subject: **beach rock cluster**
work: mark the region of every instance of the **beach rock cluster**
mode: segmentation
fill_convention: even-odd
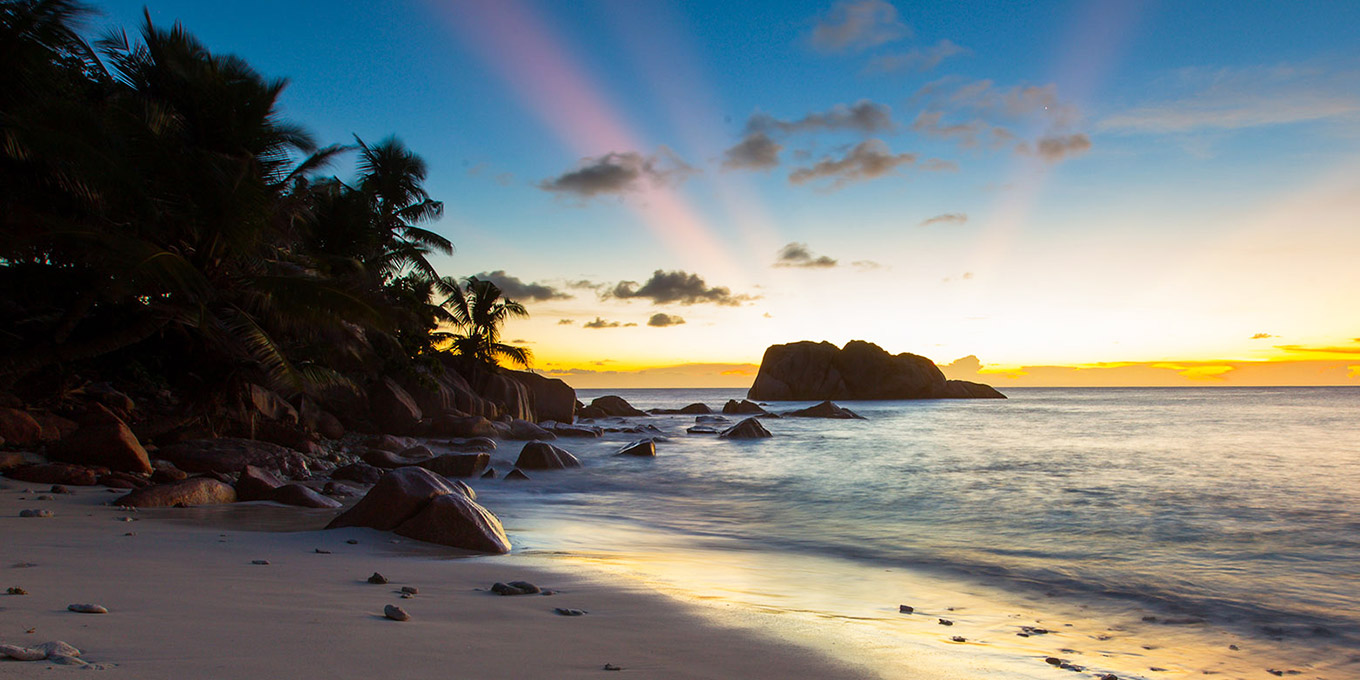
[[[765,352],[756,378],[748,393],[751,400],[780,401],[858,400],[968,398],[1005,398],[990,386],[964,381],[948,380],[932,361],[922,356],[906,353],[892,355],[872,343],[851,340],[841,349],[828,342],[817,343],[805,341],[771,346]]]

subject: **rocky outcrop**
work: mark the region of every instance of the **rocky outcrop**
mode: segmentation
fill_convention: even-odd
[[[532,403],[533,420],[540,422],[549,420],[567,423],[572,423],[576,399],[575,390],[561,380],[549,378],[533,373],[521,371],[506,371],[508,375],[528,388]]]
[[[444,454],[419,463],[419,466],[445,477],[471,477],[483,471],[490,464],[490,454],[483,452],[479,453],[459,454]]]
[[[631,417],[648,416],[649,414],[634,407],[621,397],[610,395],[594,399],[588,408],[596,409],[605,416],[614,417]]]
[[[510,544],[499,521],[494,515],[465,495],[459,487],[422,468],[406,467],[388,473],[352,508],[336,517],[326,528],[368,527],[397,533],[418,540],[481,552],[502,553],[510,551]]]
[[[424,413],[409,392],[391,378],[384,378],[369,389],[369,405],[373,422],[382,433],[405,435],[414,433],[419,426]]]
[[[123,421],[102,405],[93,404],[76,431],[48,448],[48,456],[53,460],[80,464],[99,465],[114,470],[144,474],[151,474],[152,468],[147,452],[133,433]]]
[[[232,503],[236,501],[237,497],[233,487],[225,483],[209,477],[194,477],[176,483],[144,487],[114,501],[115,505],[135,507],[175,507]]]
[[[627,445],[620,450],[617,455],[625,456],[644,457],[656,457],[655,441],[651,439],[644,439]]]
[[[562,469],[580,467],[581,463],[573,454],[561,448],[542,442],[530,442],[523,447],[515,463],[516,468],[532,470]]]
[[[253,465],[286,477],[295,478],[306,475],[308,469],[306,457],[296,451],[270,443],[243,439],[222,438],[218,439],[190,440],[164,447],[156,451],[156,457],[170,462],[181,470],[198,473],[209,472],[233,474],[247,465]]]
[[[17,446],[33,446],[39,444],[42,440],[43,428],[31,415],[24,411],[12,408],[0,407],[0,439],[10,445]]]
[[[744,439],[767,438],[774,436],[754,417],[748,418],[720,433],[719,436],[726,439]]]
[[[647,412],[658,415],[694,415],[709,414],[713,412],[708,406],[702,403],[694,403],[678,409],[654,408]]]
[[[851,410],[839,406],[829,401],[824,401],[814,406],[784,413],[785,417],[796,417],[842,419],[865,419]]]
[[[892,355],[872,343],[851,340],[841,349],[827,342],[818,343],[806,342],[770,346],[765,352],[758,375],[748,394],[749,399],[776,401],[923,399],[950,398],[1005,398],[989,386],[961,381],[949,381],[932,361],[922,356],[906,353]]]

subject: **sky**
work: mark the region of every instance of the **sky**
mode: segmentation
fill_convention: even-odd
[[[148,10],[158,25],[180,21],[215,52],[241,55],[265,76],[289,78],[282,113],[328,143],[397,135],[429,163],[428,189],[447,209],[435,228],[458,249],[434,262],[444,275],[489,277],[529,309],[531,319],[510,322],[505,337],[532,349],[535,369],[582,387],[748,386],[766,346],[799,340],[864,341],[933,358],[952,377],[1007,385],[1360,385],[1360,38],[1360,2],[1105,2],[670,1],[411,0],[407,2],[151,0]],[[141,23],[140,2],[101,2],[91,32]],[[354,172],[347,158],[331,169],[342,178]]]

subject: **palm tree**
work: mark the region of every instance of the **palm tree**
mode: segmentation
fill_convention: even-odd
[[[494,365],[503,360],[527,369],[533,356],[529,349],[501,343],[501,326],[511,318],[528,318],[529,314],[520,303],[502,297],[502,290],[491,281],[470,277],[463,282],[463,287],[442,304],[449,312],[451,319],[461,331],[450,336],[453,352],[468,359]],[[448,284],[456,284],[449,279]]]

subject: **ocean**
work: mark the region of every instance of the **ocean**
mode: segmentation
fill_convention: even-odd
[[[694,415],[596,421],[607,426],[651,424],[663,433],[655,460],[615,456],[617,449],[645,435],[618,433],[557,441],[585,464],[580,470],[533,472],[528,483],[473,480],[482,502],[500,516],[520,554],[547,562],[572,561],[631,579],[732,618],[787,621],[787,635],[858,659],[894,678],[894,663],[931,658],[973,660],[958,676],[1061,677],[1058,663],[1090,673],[1149,678],[1186,676],[1360,678],[1360,388],[1031,388],[1004,390],[1010,399],[841,402],[866,420],[762,419],[773,439],[729,440],[685,433]],[[582,401],[613,393],[642,409],[704,403],[716,410],[743,390],[579,390]],[[504,442],[492,465],[505,473],[520,447]],[[807,406],[810,402],[770,403],[776,413]]]

